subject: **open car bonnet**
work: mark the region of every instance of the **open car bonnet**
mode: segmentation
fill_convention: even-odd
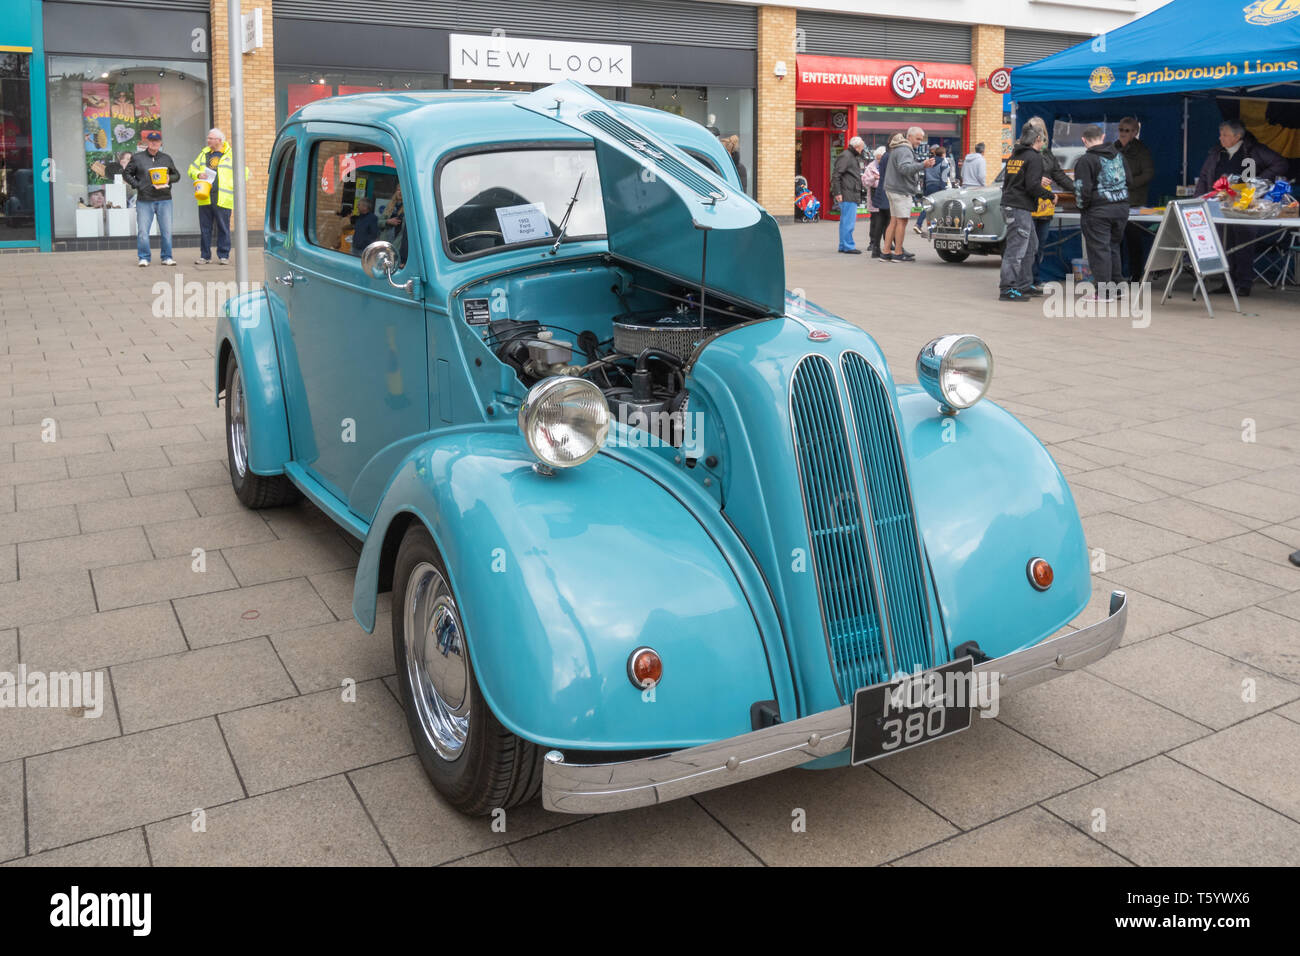
[[[600,172],[609,248],[615,255],[698,287],[703,273],[705,288],[779,315],[784,309],[784,261],[777,222],[747,196],[732,189],[724,181],[679,148],[655,136],[615,106],[577,82],[566,80],[519,98],[517,105],[593,137]]]

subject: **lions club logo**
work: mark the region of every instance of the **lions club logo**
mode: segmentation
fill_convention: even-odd
[[[912,65],[908,64],[898,67],[891,76],[891,87],[895,95],[905,100],[911,100],[925,91],[925,74]]]
[[[1300,0],[1258,0],[1243,9],[1247,23],[1266,26],[1286,21],[1294,17],[1300,16]]]
[[[1089,87],[1093,92],[1100,93],[1108,89],[1112,84],[1114,80],[1114,75],[1110,68],[1103,66],[1095,69],[1091,74],[1089,80]]]

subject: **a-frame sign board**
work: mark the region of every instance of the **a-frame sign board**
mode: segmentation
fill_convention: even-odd
[[[1143,277],[1144,285],[1154,271],[1171,270],[1161,300],[1161,305],[1166,301],[1182,271],[1190,266],[1209,315],[1215,315],[1203,282],[1206,276],[1222,275],[1232,296],[1234,307],[1239,314],[1241,309],[1230,273],[1227,258],[1215,229],[1206,199],[1171,201],[1159,226]]]

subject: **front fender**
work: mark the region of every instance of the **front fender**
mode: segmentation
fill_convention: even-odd
[[[480,688],[495,715],[511,732],[542,745],[564,749],[633,750],[688,747],[752,730],[750,706],[776,696],[754,612],[717,544],[688,510],[654,480],[605,454],[548,478],[533,471],[533,458],[515,429],[449,432],[423,443],[403,460],[384,495],[360,557],[354,595],[354,615],[366,630],[373,630],[378,576],[388,529],[405,512],[427,525],[448,566]],[[632,685],[626,670],[629,653],[643,644],[654,648],[664,660],[664,676],[651,698]]]
[[[243,294],[229,299],[216,324],[215,374],[216,378],[215,393],[218,401],[225,384],[225,376],[229,358],[233,355],[237,361],[243,378],[248,426],[248,447],[249,469],[256,475],[280,475],[291,456],[286,409],[271,315],[272,301],[264,291]]]
[[[1090,597],[1091,580],[1084,534],[1071,491],[1051,456],[1035,436],[1005,410],[986,400],[951,417],[938,414],[936,401],[914,385],[897,389],[903,430],[910,454],[909,468],[915,507],[932,570],[950,648],[973,639],[988,656],[1000,656],[1042,640],[1079,614]],[[1044,557],[1054,568],[1054,584],[1041,593],[1028,582],[1027,564],[1034,557]]]

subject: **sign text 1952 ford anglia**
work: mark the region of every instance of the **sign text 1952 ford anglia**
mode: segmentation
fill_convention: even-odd
[[[249,508],[276,506],[304,494],[363,543],[352,605],[362,627],[374,629],[378,594],[392,588],[392,636],[403,703],[418,753],[438,791],[465,813],[486,813],[541,794],[548,809],[587,813],[652,804],[805,763],[822,767],[869,761],[964,729],[995,697],[1096,661],[1121,640],[1126,597],[1115,591],[1106,620],[1053,638],[1089,601],[1091,583],[1081,524],[1069,489],[1044,447],[1008,413],[983,398],[994,368],[989,348],[974,335],[943,336],[920,349],[917,386],[897,386],[873,338],[854,325],[787,295],[778,225],[742,193],[726,153],[704,128],[665,113],[613,104],[567,81],[533,93],[362,94],[313,103],[292,115],[274,145],[265,226],[266,290],[232,300],[217,327],[217,390],[225,395],[231,482]]]

